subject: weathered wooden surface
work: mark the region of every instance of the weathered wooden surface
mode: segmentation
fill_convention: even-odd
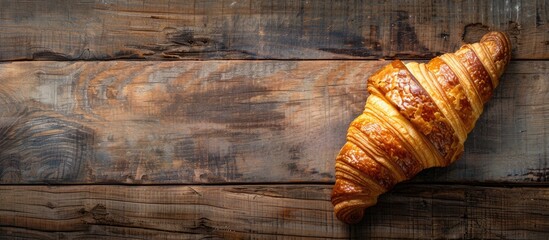
[[[393,192],[381,196],[376,206],[366,210],[364,219],[361,223],[351,226],[351,237],[357,239],[549,239],[549,188],[522,188],[482,187],[451,185],[403,185],[397,186]]]
[[[97,238],[120,239],[200,239],[204,238],[255,239],[549,239],[549,71],[549,1],[492,0],[434,1],[363,0],[275,1],[176,1],[92,0],[16,1],[0,0],[0,61],[13,63],[0,64],[0,239],[66,239]],[[473,132],[469,135],[464,156],[450,167],[427,170],[410,182],[398,185],[369,210],[361,224],[349,226],[335,219],[329,198],[333,181],[334,158],[343,143],[348,123],[362,111],[366,97],[365,78],[387,62],[353,60],[401,58],[427,59],[443,52],[455,51],[463,42],[475,42],[489,29],[509,32],[513,46],[513,61]],[[76,60],[106,60],[137,59],[154,61],[80,62]],[[222,59],[231,61],[155,61],[159,60],[203,60]],[[12,62],[22,60],[54,60],[63,62]],[[289,60],[293,61],[250,61],[246,59]]]
[[[103,237],[142,239],[159,238],[177,239],[183,236],[190,239],[201,238],[313,238],[347,239],[351,237],[372,239],[548,239],[549,233],[549,189],[523,188],[494,188],[486,187],[405,184],[398,187],[392,192],[382,196],[378,205],[367,210],[366,218],[360,224],[349,227],[335,219],[329,197],[331,185],[293,185],[191,186],[100,186],[96,185],[68,186],[0,186],[0,235],[7,239],[15,237],[30,237],[44,239]]]
[[[161,186],[141,187],[119,186],[19,187],[0,186],[0,216],[0,235],[15,236],[21,233],[28,236],[56,238],[61,234],[68,238],[109,236],[116,237],[138,237],[146,239],[153,237],[165,237],[176,238],[182,234],[191,239],[201,239],[209,237],[240,239],[247,235],[254,238],[273,238],[277,236],[320,238],[346,238],[348,234],[348,227],[341,223],[333,216],[331,204],[328,200],[330,188],[323,186],[232,186],[228,187],[178,186]]]
[[[134,183],[253,182],[330,180],[333,176],[333,159],[345,136],[346,127],[354,113],[358,113],[364,104],[365,77],[382,64],[378,62],[351,62],[335,64],[328,62],[209,61],[205,62],[84,62],[74,63],[60,62],[18,63],[2,65],[0,70],[6,99],[11,98],[8,109],[14,109],[5,117],[8,126],[1,159],[3,165],[8,164],[14,171],[1,173],[3,182],[117,182]]]
[[[0,5],[0,60],[93,60],[139,58],[160,60],[165,59],[330,59],[357,58],[370,59],[399,57],[404,58],[423,58],[454,50],[464,42],[476,41],[487,29],[508,31],[516,48],[513,53],[515,59],[549,59],[549,5],[547,0],[535,1],[449,1],[362,1],[358,0],[336,1],[329,0],[313,1],[168,1],[85,0],[71,1],[17,1],[1,0]]]
[[[0,65],[0,138],[0,183],[118,183],[141,184],[160,183],[325,182],[333,182],[334,158],[344,142],[348,124],[362,111],[367,95],[365,91],[366,78],[386,62],[378,61],[236,61],[133,62],[116,61],[112,62],[25,62]],[[415,181],[461,182],[480,181],[548,182],[549,120],[549,61],[519,61],[511,63],[490,103],[468,139],[464,156],[449,168],[426,171]]]

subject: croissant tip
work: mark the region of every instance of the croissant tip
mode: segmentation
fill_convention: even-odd
[[[499,31],[493,31],[489,32],[484,35],[483,36],[480,41],[482,42],[487,41],[491,41],[495,40],[499,41],[503,44],[508,45],[510,45],[509,35],[505,32]]]
[[[366,209],[362,207],[350,206],[344,206],[337,211],[335,212],[336,216],[339,220],[348,224],[354,224],[359,223],[362,219],[364,215],[364,210]]]
[[[499,49],[492,49],[495,51],[492,53],[497,55],[493,57],[496,60],[503,59],[507,64],[510,60],[511,56],[511,42],[509,36],[506,32],[496,31],[491,31],[493,32],[489,32],[482,37],[480,41],[481,43],[486,42],[494,42],[495,44]]]

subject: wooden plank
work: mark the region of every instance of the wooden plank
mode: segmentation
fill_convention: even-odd
[[[124,0],[32,1],[17,2],[1,0],[0,7],[0,60],[69,60],[140,59],[162,60],[167,59],[335,59],[354,58],[367,59],[390,58],[425,58],[441,52],[453,51],[464,42],[477,41],[488,29],[508,31],[516,48],[513,53],[515,59],[549,59],[549,5],[547,0],[537,1],[472,1],[397,1],[328,0],[314,1],[257,1],[253,0],[225,1],[128,1]]]
[[[353,239],[547,239],[549,235],[549,190],[545,188],[500,188],[446,185],[433,186],[425,185],[411,185],[401,184],[392,193],[380,196],[378,205],[366,210],[364,219],[361,223],[351,226],[351,235]]]
[[[262,182],[334,182],[334,159],[344,142],[349,123],[362,111],[367,95],[365,88],[366,78],[386,62],[378,61],[231,61],[138,62],[113,61],[109,62],[20,62],[0,65],[0,102],[2,107],[0,153],[0,183],[123,183],[128,184]],[[495,95],[466,143],[466,154],[449,168],[427,171],[417,180],[448,182],[506,181],[515,182],[547,182],[549,171],[547,166],[549,146],[549,61],[513,62],[505,74]]]
[[[9,237],[15,235],[55,238],[61,234],[69,238],[74,238],[94,236],[137,237],[148,239],[156,236],[175,238],[184,234],[193,239],[201,239],[209,237],[240,239],[245,236],[267,238],[275,236],[346,239],[349,229],[335,219],[329,199],[329,188],[320,186],[283,187],[255,186],[209,187],[199,186],[162,186],[140,187],[118,186],[14,187],[2,186],[0,191],[0,234]],[[31,230],[28,235],[25,230]]]
[[[343,143],[347,126],[353,115],[362,111],[365,99],[363,79],[383,63],[377,62],[351,62],[334,64],[330,62],[259,61],[209,61],[205,62],[76,62],[33,62],[6,64],[1,66],[1,82],[12,113],[6,114],[10,133],[1,157],[3,166],[11,171],[2,173],[2,182],[101,182],[154,183],[312,181],[330,181],[333,177],[333,157]]]
[[[175,239],[183,237],[191,239],[200,238],[315,238],[346,239],[350,237],[362,239],[546,239],[549,235],[549,188],[494,188],[488,187],[404,184],[392,192],[382,196],[378,205],[367,210],[366,219],[359,224],[350,227],[335,219],[329,197],[331,185],[264,185],[220,186],[123,186],[105,185],[59,186],[0,186],[0,234],[9,240],[15,237],[31,237],[44,239],[101,237],[124,238],[158,238]]]

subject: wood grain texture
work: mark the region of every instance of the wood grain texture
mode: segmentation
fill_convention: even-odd
[[[545,188],[498,188],[465,186],[423,185],[403,184],[388,194],[382,196],[378,205],[367,210],[366,219],[357,225],[349,226],[340,222],[334,217],[329,197],[330,185],[291,185],[265,186],[261,185],[223,186],[102,186],[94,185],[72,186],[0,186],[0,238],[26,237],[43,239],[105,237],[120,239],[144,239],[157,238],[168,239],[237,238],[254,238],[264,239],[285,238],[376,239],[544,239],[549,237],[549,190]]]
[[[549,59],[549,4],[547,0],[535,1],[451,1],[364,1],[358,0],[336,1],[331,0],[313,1],[256,1],[252,0],[224,1],[127,1],[123,0],[33,1],[17,2],[2,0],[0,4],[0,60],[44,60],[173,59],[337,59],[354,58],[367,59],[390,58],[428,58],[442,52],[453,51],[464,42],[475,42],[490,29],[506,31],[510,34],[515,48],[513,53],[514,59]]]
[[[549,235],[548,229],[549,207],[549,192],[547,188],[497,188],[451,185],[413,185],[403,184],[396,187],[392,192],[381,196],[377,205],[366,210],[364,219],[361,223],[351,226],[351,238],[356,239],[547,239]]]
[[[70,238],[109,236],[130,238],[135,237],[146,239],[155,238],[178,238],[203,239],[207,237],[241,239],[247,236],[254,238],[297,237],[342,239],[348,235],[348,227],[338,222],[333,216],[331,204],[328,200],[329,188],[320,186],[285,186],[281,187],[259,186],[214,187],[192,186],[154,186],[149,187],[105,186],[37,187],[33,188],[21,187],[12,188],[3,185],[0,189],[1,194],[0,219],[0,234],[8,237],[17,236],[34,236],[42,238],[56,238],[61,235]]]
[[[12,146],[0,150],[2,164],[11,167],[0,174],[3,182],[65,182],[186,183],[301,181],[328,181],[333,178],[333,158],[345,136],[345,129],[353,114],[359,112],[364,103],[365,77],[383,63],[373,62],[351,62],[334,64],[330,62],[252,61],[208,62],[96,62],[90,63],[46,62],[6,64],[1,66],[1,83],[9,91],[3,99],[14,102],[9,107],[18,106],[4,118],[14,122],[6,124],[5,143]],[[71,171],[64,171],[65,166],[70,166]],[[55,174],[47,169],[58,169]]]
[[[333,182],[334,159],[345,140],[345,134],[350,122],[362,111],[367,95],[365,90],[366,78],[386,62],[376,61],[274,61],[134,62],[115,61],[111,62],[23,62],[0,65],[0,104],[2,108],[0,122],[0,183],[125,183],[129,184],[259,182]],[[466,143],[464,156],[448,168],[426,170],[416,181],[466,182],[475,181],[548,182],[548,177],[549,121],[549,74],[549,61],[513,62],[503,77],[499,87]]]

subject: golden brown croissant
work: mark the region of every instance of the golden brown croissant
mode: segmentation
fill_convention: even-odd
[[[491,98],[493,89],[498,85],[498,80],[510,60],[510,42],[506,34],[499,32],[491,32],[483,36],[480,43],[463,45],[456,53],[448,53],[433,59],[426,64],[413,62],[405,63],[395,60],[371,76],[368,80],[367,89],[370,94],[367,100],[364,112],[351,123],[347,135],[347,141],[337,157],[335,166],[336,180],[331,198],[337,218],[347,223],[357,223],[363,216],[364,209],[376,204],[378,196],[387,191],[399,182],[409,179],[425,168],[446,166],[458,159],[462,152],[467,135],[473,128],[483,109],[483,105]]]

